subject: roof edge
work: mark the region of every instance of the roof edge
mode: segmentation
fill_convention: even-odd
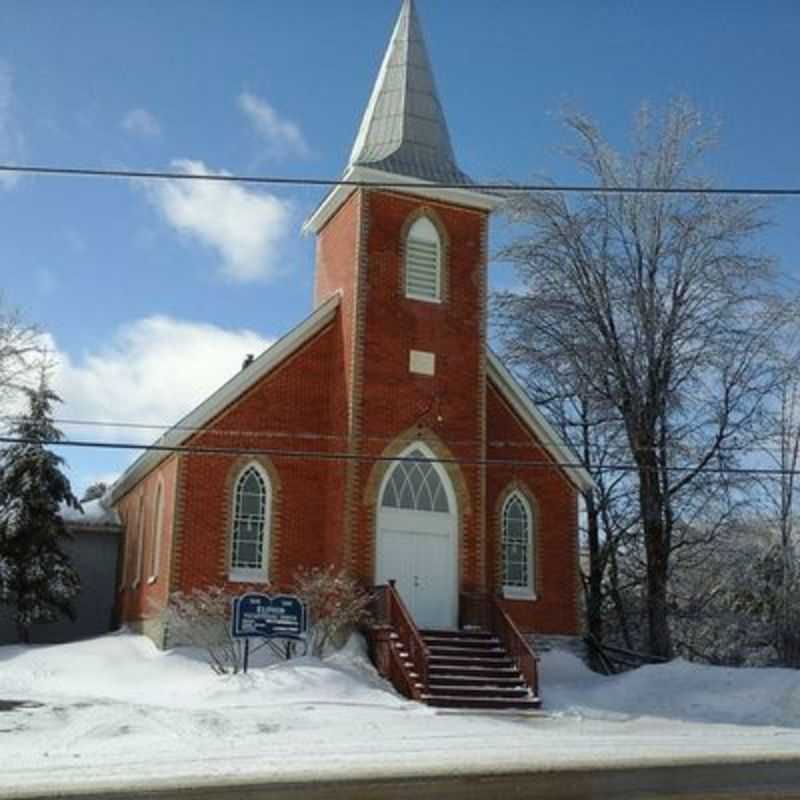
[[[336,185],[325,197],[317,208],[302,226],[303,234],[317,234],[347,199],[353,191],[360,188],[377,190],[396,191],[439,200],[484,211],[491,212],[502,206],[506,199],[498,194],[492,194],[467,187],[448,187],[413,177],[400,175],[360,165],[351,165],[344,173],[341,181],[348,182]]]
[[[246,368],[237,373],[154,442],[150,447],[170,448],[180,446],[195,433],[197,428],[203,427],[304,344],[332,320],[340,303],[341,295],[338,291],[322,303],[306,318],[262,353]],[[169,450],[146,449],[144,453],[128,468],[113,486],[111,492],[112,507],[144,477],[172,454]]]
[[[567,443],[532,402],[518,381],[492,350],[487,348],[488,375],[514,410],[540,440],[540,444],[555,461],[578,490],[582,492],[594,489],[596,484],[586,469],[580,465],[579,460]]]

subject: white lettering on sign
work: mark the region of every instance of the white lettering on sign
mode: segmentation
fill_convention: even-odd
[[[410,372],[418,374],[431,376],[435,375],[435,354],[428,352],[412,350],[409,353],[409,368]]]

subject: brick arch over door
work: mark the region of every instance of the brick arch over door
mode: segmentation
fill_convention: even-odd
[[[448,478],[454,494],[457,508],[457,544],[458,562],[456,566],[456,574],[458,586],[462,586],[463,578],[464,548],[464,535],[473,513],[473,504],[464,475],[453,454],[435,433],[425,426],[415,426],[396,437],[382,452],[380,460],[376,461],[371,470],[363,494],[363,504],[366,511],[368,529],[371,535],[370,561],[367,567],[368,575],[362,576],[369,581],[375,573],[376,561],[376,537],[380,494],[386,475],[395,463],[392,459],[398,457],[415,442],[420,442],[426,446],[435,457],[444,460],[441,466]]]

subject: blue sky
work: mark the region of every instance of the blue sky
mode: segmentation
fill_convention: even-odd
[[[334,178],[342,172],[397,12],[400,0],[189,2],[42,2],[0,0],[0,162],[140,169],[173,168]],[[0,291],[47,331],[61,364],[55,380],[66,402],[59,416],[169,424],[237,369],[242,357],[279,336],[311,310],[314,241],[300,237],[301,222],[322,197],[319,189],[192,188],[95,179],[27,178],[0,183]],[[800,96],[800,8],[794,0],[679,2],[535,2],[531,0],[418,0],[417,4],[460,165],[476,179],[528,179],[543,174],[566,183],[577,175],[557,148],[566,140],[557,115],[565,103],[593,115],[614,142],[623,148],[633,113],[643,99],[658,106],[674,95],[686,95],[722,127],[721,145],[708,169],[722,184],[800,186]],[[800,199],[774,206],[775,225],[763,243],[800,280]],[[76,487],[124,468],[132,454],[65,450]],[[63,427],[69,435],[143,441],[157,433]],[[495,263],[489,272],[494,286],[510,281],[509,268]],[[508,235],[499,219],[492,230],[495,246]]]

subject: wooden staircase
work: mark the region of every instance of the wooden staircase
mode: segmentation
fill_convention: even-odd
[[[442,708],[530,711],[540,708],[541,703],[498,638],[490,632],[478,631],[422,630],[421,634],[430,655],[428,663],[428,684],[420,699],[429,705]]]
[[[538,709],[541,705],[538,693],[537,659],[529,644],[494,598],[475,595],[461,595],[462,619],[466,627],[460,630],[418,630],[392,582],[391,582],[376,589],[375,622],[368,631],[373,659],[380,673],[392,682],[399,691],[408,697],[438,708],[472,710],[525,712]]]

